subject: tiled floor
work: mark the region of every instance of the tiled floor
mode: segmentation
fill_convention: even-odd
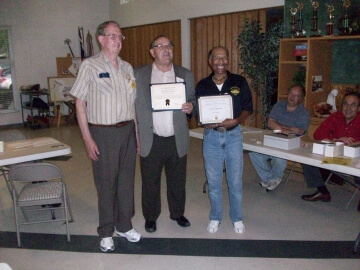
[[[246,232],[242,235],[236,234],[229,219],[227,189],[225,180],[223,185],[224,197],[224,218],[217,234],[210,234],[205,230],[208,222],[209,202],[208,197],[202,191],[205,178],[201,151],[202,141],[197,139],[191,139],[191,149],[188,156],[186,216],[192,224],[189,228],[180,228],[169,217],[164,180],[162,190],[162,212],[158,222],[158,231],[152,235],[144,231],[144,221],[141,211],[141,181],[138,163],[136,173],[135,196],[136,213],[132,225],[147,238],[187,238],[212,239],[269,240],[316,241],[354,241],[360,230],[360,214],[356,210],[358,196],[347,209],[343,210],[351,194],[337,186],[329,186],[332,196],[331,203],[309,203],[299,199],[302,194],[309,192],[300,173],[293,173],[289,182],[282,192],[282,185],[275,191],[268,193],[258,185],[254,169],[245,152],[244,189],[243,209]],[[45,251],[34,249],[0,248],[0,262],[7,262],[14,270],[21,269],[109,269],[234,269],[313,269],[317,267],[329,269],[359,269],[360,259],[303,259],[269,258],[265,256],[250,257],[178,256],[166,255],[110,254],[79,252]],[[75,221],[70,225],[71,235],[96,235],[97,219],[97,198],[92,176],[91,163],[87,158],[79,130],[77,126],[61,126],[61,128],[35,130],[26,129],[28,137],[50,136],[72,146],[72,158],[67,161],[51,161],[61,167],[65,176]],[[0,231],[14,231],[12,203],[3,179],[0,179]],[[65,228],[60,224],[52,225],[35,225],[23,227],[22,231],[30,232],[64,234]]]

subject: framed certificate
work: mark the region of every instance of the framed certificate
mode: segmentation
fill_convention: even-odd
[[[198,98],[199,116],[199,124],[210,124],[219,123],[227,119],[233,119],[233,110],[232,97],[229,95],[222,95],[218,96],[206,96]]]
[[[186,103],[185,82],[178,82],[176,83],[171,83],[151,84],[150,87],[151,103],[151,107],[152,111],[164,111],[177,110],[181,110],[182,104]]]

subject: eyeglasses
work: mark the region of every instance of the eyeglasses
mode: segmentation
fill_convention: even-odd
[[[224,56],[217,56],[213,57],[210,57],[214,60],[220,60],[227,61],[228,59],[228,57]]]
[[[171,50],[173,47],[174,46],[170,44],[166,45],[158,44],[159,45],[154,45],[153,48],[159,48],[157,49],[162,50],[166,49]]]
[[[111,35],[104,35],[102,36],[107,36],[111,38],[113,40],[120,39],[120,41],[121,41],[125,40],[125,36],[123,35],[109,34]]]
[[[355,103],[349,104],[347,102],[343,102],[342,105],[342,106],[346,108],[350,107],[352,109],[357,109],[359,106],[360,105]]]

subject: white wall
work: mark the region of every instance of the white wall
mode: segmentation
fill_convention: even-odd
[[[177,20],[181,20],[182,36],[182,63],[184,67],[190,68],[190,26],[189,19],[194,18],[218,14],[230,13],[234,12],[280,6],[284,6],[285,0],[199,0],[137,0],[128,4],[120,5],[120,0],[109,0],[110,4],[110,18],[119,22],[122,27],[126,27],[139,25],[143,25],[160,22]]]
[[[40,84],[41,88],[47,88],[47,77],[56,76],[56,57],[65,57],[70,52],[67,45],[64,44],[64,40],[68,37],[72,41],[71,46],[75,56],[80,56],[80,53],[77,29],[81,25],[84,29],[84,35],[89,30],[93,38],[95,52],[99,51],[98,47],[95,40],[95,32],[97,25],[109,19],[109,0],[4,0],[0,0],[0,26],[11,26],[13,53],[15,60],[15,68],[14,73],[16,85],[14,87],[16,102],[17,112],[12,113],[0,114],[0,125],[5,125],[18,123],[22,122],[18,88],[23,85]]]
[[[13,51],[15,58],[15,68],[14,72],[15,80],[14,88],[17,108],[20,111],[20,106],[18,88],[23,85],[40,83],[42,88],[47,88],[47,77],[56,76],[56,57],[65,57],[69,51],[68,47],[64,44],[64,40],[69,37],[72,41],[72,46],[75,56],[80,56],[77,32],[77,27],[82,25],[85,33],[89,30],[93,37],[95,52],[99,52],[94,37],[96,26],[109,18],[117,21],[124,27],[181,19],[182,29],[182,43],[183,51],[182,62],[185,67],[190,67],[190,43],[189,22],[190,18],[255,9],[279,6],[284,6],[284,0],[268,0],[264,1],[256,0],[140,0],[120,6],[120,0],[0,0],[0,26],[11,26],[13,39],[12,38]],[[0,114],[0,126],[22,122],[21,113],[18,111],[14,113]]]

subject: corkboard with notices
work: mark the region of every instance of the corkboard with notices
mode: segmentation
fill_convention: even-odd
[[[71,57],[69,53],[66,57],[57,57],[56,59],[57,73],[57,77],[69,77],[71,78],[76,77],[81,61],[81,57]]]

